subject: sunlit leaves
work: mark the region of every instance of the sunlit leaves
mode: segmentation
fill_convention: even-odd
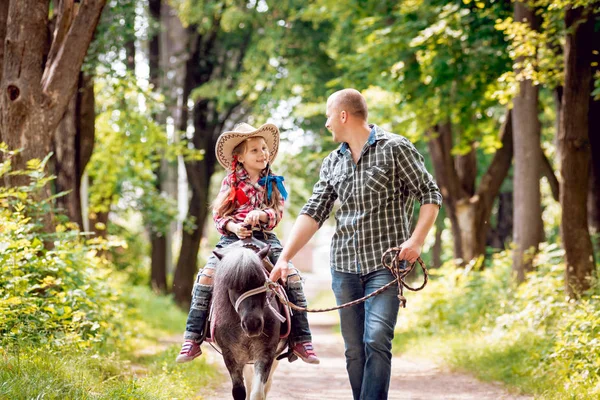
[[[117,333],[116,328],[123,305],[115,302],[118,292],[107,279],[110,272],[99,258],[94,257],[95,245],[87,245],[72,226],[59,226],[53,237],[53,249],[46,249],[43,240],[47,235],[43,234],[40,214],[46,207],[36,202],[33,187],[41,187],[37,180],[43,180],[44,161],[34,160],[28,166],[41,173],[39,177],[33,177],[30,187],[7,188],[0,186],[0,284],[0,346],[28,343],[56,346],[73,345],[88,347],[91,343],[105,340],[110,336]]]
[[[197,151],[188,148],[185,142],[176,142],[173,138],[169,139],[166,131],[151,118],[153,114],[161,111],[160,98],[134,84],[131,80],[106,77],[104,80],[97,79],[97,102],[101,111],[96,120],[96,142],[93,155],[87,169],[92,182],[89,193],[91,212],[104,212],[130,209],[135,209],[143,213],[150,229],[162,232],[177,215],[176,202],[157,189],[157,172],[163,159],[169,162],[176,162],[179,155],[187,159],[199,159],[203,156]]]

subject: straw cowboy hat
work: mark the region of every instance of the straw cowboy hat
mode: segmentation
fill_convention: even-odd
[[[275,125],[268,123],[261,126],[257,129],[246,123],[240,123],[234,127],[233,131],[224,132],[220,136],[217,141],[215,149],[217,160],[226,170],[231,168],[233,160],[233,149],[245,140],[250,138],[259,137],[264,138],[270,153],[270,158],[269,163],[273,162],[277,154],[279,146],[280,134],[279,130]]]

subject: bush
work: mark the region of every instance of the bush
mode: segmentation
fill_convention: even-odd
[[[55,346],[74,344],[84,348],[92,342],[102,341],[117,333],[117,322],[123,310],[117,301],[118,292],[114,284],[115,278],[101,259],[94,255],[103,245],[90,239],[87,243],[75,228],[69,224],[57,226],[55,233],[48,235],[43,230],[42,215],[50,210],[50,199],[42,200],[42,189],[52,179],[43,173],[47,159],[42,162],[35,160],[29,162],[27,172],[10,172],[10,158],[0,165],[0,180],[6,176],[27,175],[30,179],[30,185],[13,188],[0,187],[0,346],[17,345],[24,341]],[[7,151],[3,146],[0,150]]]

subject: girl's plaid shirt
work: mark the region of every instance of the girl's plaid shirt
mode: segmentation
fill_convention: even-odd
[[[321,226],[331,213],[336,199],[340,200],[340,208],[335,212],[336,228],[331,247],[331,268],[337,271],[365,275],[385,267],[381,264],[381,256],[388,248],[400,245],[410,237],[411,218],[415,199],[422,204],[435,204],[441,207],[442,197],[439,188],[425,167],[423,158],[412,144],[404,137],[387,132],[373,124],[372,130],[367,142],[363,148],[358,163],[354,164],[348,145],[344,143],[325,158],[321,168],[319,181],[315,184],[312,196],[300,212],[313,218]]]
[[[268,216],[268,221],[261,224],[264,231],[272,231],[282,219],[283,212],[278,212],[272,208],[267,208],[265,199],[266,193],[265,188],[255,183],[251,183],[247,171],[240,166],[236,171],[237,187],[244,191],[248,199],[246,203],[240,205],[236,200],[236,207],[232,214],[224,217],[218,216],[213,209],[213,219],[218,232],[223,235],[231,235],[231,233],[224,228],[229,221],[236,223],[242,223],[250,211],[257,210],[263,210]],[[230,174],[227,174],[222,183],[219,195],[230,192],[232,183]],[[282,197],[280,202],[281,206],[281,210],[283,210],[284,201]]]

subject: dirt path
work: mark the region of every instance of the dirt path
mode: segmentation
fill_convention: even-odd
[[[274,376],[273,385],[268,397],[274,399],[353,399],[345,368],[344,347],[341,335],[334,330],[334,326],[338,324],[338,314],[333,312],[321,314],[309,314],[310,324],[316,349],[321,360],[321,365],[311,365],[298,361],[291,363],[284,361],[280,362]],[[510,395],[500,385],[483,383],[467,375],[451,372],[428,360],[400,357],[392,359],[392,375],[389,399],[407,400],[426,399],[458,399],[462,400],[475,399],[527,399],[527,397]],[[320,290],[328,290],[328,276],[309,276],[307,280],[307,296],[310,298]],[[231,383],[228,378],[224,385],[207,393],[206,389],[198,394],[203,398],[213,400],[230,398]],[[202,346],[207,356],[211,358],[225,374],[227,374],[220,355],[215,353],[209,345]]]

